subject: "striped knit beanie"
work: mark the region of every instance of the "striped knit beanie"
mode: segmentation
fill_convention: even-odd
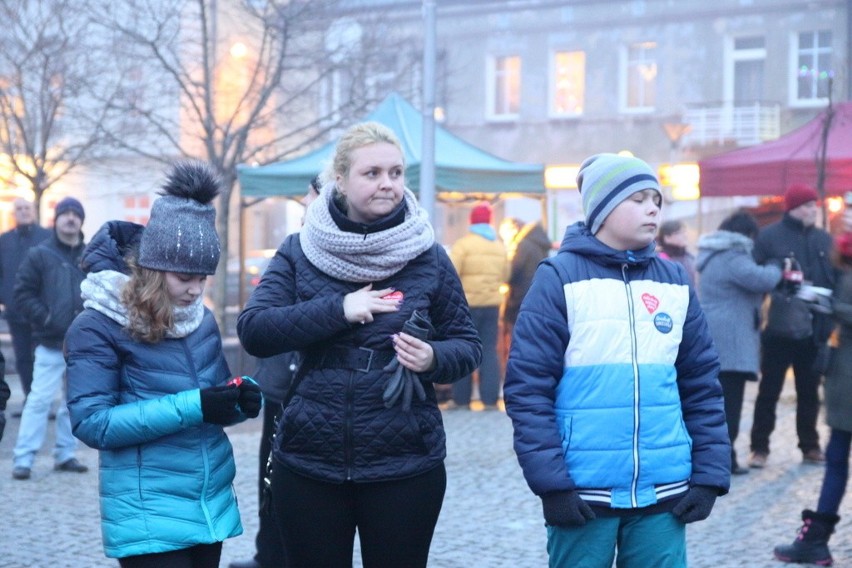
[[[586,223],[592,234],[596,234],[606,218],[615,207],[634,193],[650,188],[661,194],[659,182],[652,168],[641,159],[609,153],[603,153],[589,157],[581,164],[577,178],[577,185],[581,195]]]

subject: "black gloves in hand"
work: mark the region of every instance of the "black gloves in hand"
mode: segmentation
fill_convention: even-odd
[[[254,418],[258,416],[262,406],[262,396],[260,387],[257,384],[250,380],[243,379],[238,388],[239,390],[238,404],[241,411],[249,418]]]
[[[235,423],[240,417],[237,405],[240,395],[240,388],[234,385],[203,388],[200,392],[203,421],[207,423],[225,425]]]
[[[551,526],[573,527],[585,525],[588,520],[592,520],[596,518],[595,514],[575,491],[562,491],[542,495],[543,511],[546,523]]]
[[[672,510],[672,514],[684,523],[690,523],[706,519],[710,514],[718,494],[718,489],[711,487],[698,485],[691,488],[680,501]]]
[[[383,400],[386,408],[392,408],[400,399],[402,402],[402,410],[406,411],[410,410],[414,392],[420,401],[426,401],[426,395],[425,390],[419,377],[416,373],[401,365],[395,356],[389,364],[384,367],[382,371],[389,372],[393,372],[386,385],[383,395]]]
[[[386,408],[392,408],[401,398],[402,404],[402,410],[406,411],[410,410],[414,393],[421,402],[427,400],[425,390],[417,373],[399,364],[398,358],[394,357],[382,370],[392,374],[385,387],[383,395],[383,400]],[[418,312],[414,311],[408,320],[404,323],[402,331],[418,339],[426,341],[434,334],[434,328],[429,320],[424,317]]]

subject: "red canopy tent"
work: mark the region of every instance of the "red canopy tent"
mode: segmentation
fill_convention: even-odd
[[[699,161],[701,195],[705,197],[719,197],[757,195],[761,196],[782,195],[791,184],[804,183],[816,188],[818,179],[818,165],[824,125],[828,115],[827,108],[803,126],[775,140],[752,147],[740,149],[710,157]],[[826,196],[840,195],[852,189],[852,101],[833,105],[833,116],[828,133],[824,187]]]

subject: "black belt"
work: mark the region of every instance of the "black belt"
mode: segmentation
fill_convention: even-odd
[[[332,368],[349,369],[364,372],[384,368],[397,354],[392,350],[376,350],[363,347],[355,348],[333,347],[322,352],[315,360],[316,362],[312,365],[316,368]]]

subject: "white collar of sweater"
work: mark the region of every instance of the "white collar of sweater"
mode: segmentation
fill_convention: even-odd
[[[94,273],[89,273],[81,285],[81,291],[84,302],[84,307],[93,309],[103,314],[124,327],[128,327],[129,320],[127,308],[121,301],[121,292],[129,280],[129,276],[121,272],[110,270],[106,270]],[[166,332],[166,337],[173,338],[179,338],[186,337],[199,327],[204,315],[203,299],[199,297],[193,304],[185,307],[174,307],[174,327]]]

